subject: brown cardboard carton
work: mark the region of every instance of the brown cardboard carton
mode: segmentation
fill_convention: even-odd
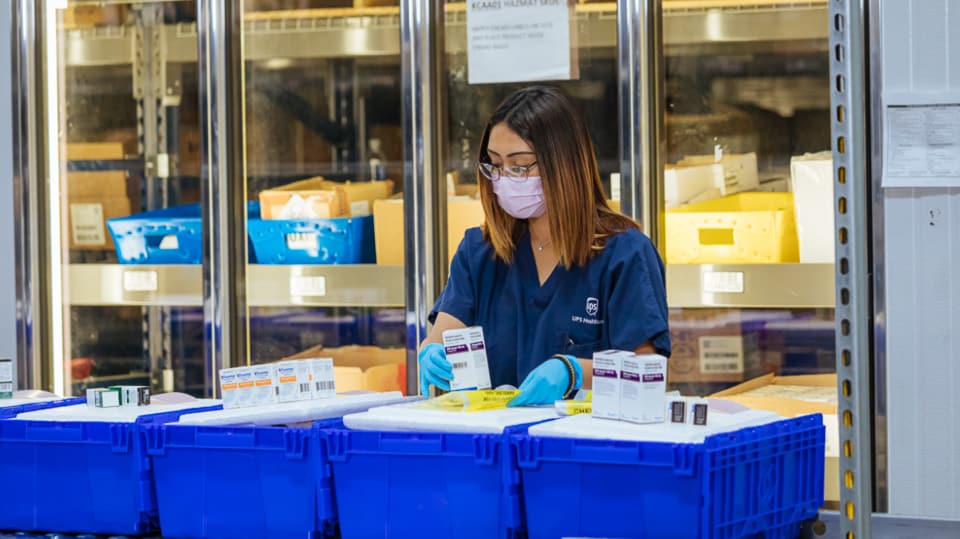
[[[389,198],[394,192],[394,182],[390,179],[372,182],[340,182],[328,181],[321,178],[314,178],[320,181],[319,186],[324,189],[333,190],[341,190],[347,195],[347,203],[350,210],[350,215],[357,216],[370,215],[372,211],[372,206],[375,201]]]
[[[86,198],[99,196],[106,197],[129,197],[136,192],[133,179],[128,179],[124,171],[88,171],[86,172],[71,172],[67,174],[67,184],[66,188],[68,198],[86,197]]]
[[[837,378],[836,374],[792,376],[777,377],[771,373],[748,381],[710,396],[737,402],[754,409],[767,410],[789,417],[818,413],[822,414],[826,428],[825,469],[825,499],[830,502],[839,502],[839,430],[836,401],[800,400],[806,398],[801,388],[821,389],[836,396]],[[819,390],[811,393],[821,393]]]
[[[669,321],[672,347],[672,355],[668,364],[668,379],[669,383],[690,382],[740,382],[748,378],[768,372],[775,372],[780,366],[782,358],[780,353],[768,351],[765,346],[761,346],[759,333],[755,331],[745,331],[743,314],[737,309],[671,309]]]
[[[69,198],[67,210],[67,231],[69,239],[69,247],[73,249],[96,250],[114,250],[114,244],[106,225],[106,220],[130,215],[132,211],[130,198],[123,196],[80,196]]]
[[[342,187],[330,188],[322,178],[315,178],[298,181],[278,188],[265,190],[260,193],[259,198],[261,205],[261,218],[266,219],[334,218],[350,216],[350,209],[348,203],[348,196]]]
[[[291,360],[324,357],[333,357],[336,389],[338,393],[361,390],[380,391],[406,391],[406,350],[402,348],[388,349],[371,346],[362,346],[352,345],[335,348],[327,348],[316,346],[282,360]]]
[[[124,158],[124,147],[122,142],[84,142],[80,143],[67,143],[67,160],[119,160]]]

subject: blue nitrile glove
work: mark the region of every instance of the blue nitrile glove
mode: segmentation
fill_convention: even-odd
[[[531,371],[519,388],[520,394],[507,405],[510,407],[552,404],[556,401],[562,399],[569,386],[569,370],[564,362],[557,358],[551,358]],[[575,375],[574,390],[582,384],[582,369],[578,361],[571,356],[566,356],[570,359]]]
[[[443,390],[450,391],[450,382],[453,378],[452,366],[448,360],[443,346],[438,343],[430,343],[421,348],[418,356],[420,383],[420,394],[423,396],[429,396],[429,386],[433,385]]]

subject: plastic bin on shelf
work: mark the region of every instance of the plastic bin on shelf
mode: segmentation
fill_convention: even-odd
[[[76,411],[78,419],[88,412],[86,405],[38,411],[17,419],[0,419],[0,474],[6,486],[0,490],[0,530],[129,535],[145,534],[157,528],[158,516],[154,490],[154,475],[145,445],[144,425],[176,421],[182,414],[219,408],[219,404],[212,406],[210,400],[190,404],[161,406],[158,412],[136,418],[113,421],[35,419],[37,413]]]
[[[260,220],[260,205],[256,202],[249,202],[247,221],[250,263],[273,264],[346,264],[373,263],[375,259],[375,248],[372,216],[326,219],[300,220]],[[107,224],[115,243],[119,261],[123,264],[200,264],[202,260],[202,238],[201,209],[199,204],[190,204],[108,220]]]
[[[759,193],[749,192],[676,208],[666,211],[666,257],[668,263],[687,264],[721,264],[794,263],[799,261],[799,251],[792,193]]]
[[[251,202],[251,207],[255,207],[255,217],[251,217],[247,224],[253,254],[260,264],[350,264],[373,263],[375,259],[373,216],[301,220],[265,220],[259,218],[259,205]]]
[[[329,463],[319,433],[319,428],[343,425],[338,419],[315,423],[313,428],[205,426],[172,424],[153,426],[147,429],[149,450],[154,465],[162,535],[168,538],[207,538],[258,539],[272,537],[321,538],[334,536],[336,520],[333,487]]]
[[[121,264],[200,264],[202,260],[202,238],[201,209],[198,203],[145,212],[125,217],[107,220],[107,225],[115,244],[118,258]]]
[[[811,415],[710,436],[701,444],[683,444],[516,436],[512,438],[521,471],[527,528],[530,539],[570,536],[666,539],[737,539],[744,538],[793,539],[799,535],[801,523],[816,516],[824,500],[823,463],[825,433],[820,415]]]

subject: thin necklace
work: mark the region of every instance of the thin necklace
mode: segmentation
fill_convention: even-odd
[[[552,239],[545,243],[541,242],[538,241],[538,252],[542,252],[544,248],[544,247],[548,246],[552,243]]]

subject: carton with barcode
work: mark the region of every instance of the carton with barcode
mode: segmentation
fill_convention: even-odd
[[[11,359],[0,359],[0,399],[10,399],[13,395],[13,363]]]
[[[305,360],[310,363],[311,371],[311,387],[313,399],[319,399],[335,397],[336,393],[335,384],[333,362],[332,358],[316,358]]]
[[[272,364],[265,364],[251,367],[252,372],[253,386],[251,401],[251,406],[257,406],[275,403],[277,398],[275,387],[275,366]]]
[[[443,331],[443,342],[447,358],[453,369],[453,379],[450,384],[451,391],[482,389],[489,389],[491,385],[489,367],[487,359],[482,327],[477,326]]]
[[[224,409],[250,406],[252,394],[252,386],[249,382],[252,375],[249,367],[235,367],[231,368],[220,369],[219,374],[220,393]]]
[[[312,399],[312,394],[310,379],[311,365],[306,361],[286,361],[275,364],[275,379],[277,402],[283,403]]]

